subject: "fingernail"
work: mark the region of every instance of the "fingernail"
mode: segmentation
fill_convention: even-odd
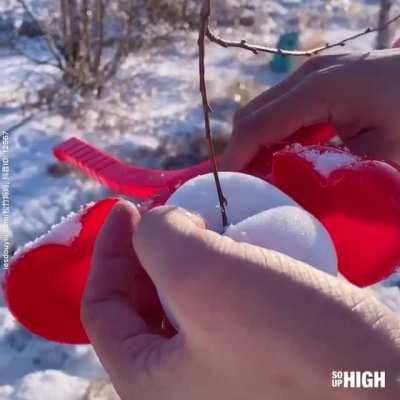
[[[122,198],[120,198],[115,204],[112,209],[111,212],[112,213],[128,212],[130,214],[135,214],[133,215],[139,214],[138,210],[135,204],[132,202]]]

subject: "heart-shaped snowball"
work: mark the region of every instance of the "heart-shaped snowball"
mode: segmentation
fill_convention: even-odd
[[[332,275],[337,275],[337,258],[335,248],[328,232],[318,220],[304,209],[294,206],[280,206],[262,212],[252,216],[234,225],[229,226],[224,235],[229,237],[239,242],[245,242],[282,253],[304,262]]]
[[[80,302],[87,278],[90,266],[90,261],[96,237],[109,213],[117,199],[110,198],[85,206],[77,213],[72,214],[64,219],[59,225],[54,226],[50,232],[21,249],[12,260],[3,283],[5,296],[8,306],[12,313],[21,324],[33,333],[47,339],[63,343],[71,343],[75,344],[90,343],[81,322],[80,317]]]
[[[352,283],[361,287],[376,283],[393,273],[400,262],[400,173],[398,168],[381,161],[363,159],[341,149],[323,146],[308,146],[292,145],[274,154],[273,164],[273,182],[321,221],[332,237],[338,256],[339,271]]]
[[[223,234],[239,242],[245,242],[283,253],[333,275],[337,275],[337,260],[335,248],[328,232],[319,221],[276,187],[261,179],[241,173],[227,172],[221,172],[219,176],[224,194],[228,201],[227,212],[230,225]],[[197,213],[204,218],[209,229],[222,233],[223,231],[217,193],[213,174],[206,174],[195,178],[182,185],[167,201],[167,205],[179,206],[193,213]],[[177,322],[167,300],[159,293],[162,305],[171,323],[177,328]]]

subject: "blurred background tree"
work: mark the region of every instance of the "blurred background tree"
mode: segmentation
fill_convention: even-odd
[[[150,32],[153,26],[165,21],[174,28],[178,25],[190,27],[194,23],[193,10],[189,4],[189,0],[152,0],[148,1],[138,0],[118,0],[110,2],[105,0],[59,0],[57,9],[50,21],[42,22],[29,7],[25,0],[18,0],[38,31],[45,39],[48,47],[58,68],[63,71],[63,79],[69,88],[77,90],[82,94],[94,93],[100,96],[104,86],[116,73],[129,52],[140,48],[146,40],[146,34]]]
[[[377,39],[376,48],[379,49],[383,49],[391,47],[391,45],[393,38],[393,31],[392,27],[387,27],[389,28],[379,31],[377,35]],[[390,14],[393,4],[393,0],[380,0],[379,26],[385,26],[388,22],[390,18]]]

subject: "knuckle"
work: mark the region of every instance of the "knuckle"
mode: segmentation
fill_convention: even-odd
[[[173,207],[167,206],[163,206],[161,207],[156,207],[150,210],[143,215],[138,226],[134,236],[136,239],[140,238],[144,239],[152,236],[152,234],[159,232],[159,228],[165,221],[165,214]]]
[[[104,306],[108,299],[95,299],[85,298],[85,294],[81,302],[80,309],[80,317],[82,324],[84,327],[86,332],[89,334],[92,332],[96,331],[96,326],[98,325],[98,321],[101,320],[102,316],[104,313]]]
[[[239,110],[235,113],[232,134],[232,136],[235,137],[239,136],[240,137],[248,131],[248,130],[253,128],[254,121],[257,114],[256,112],[253,112],[245,107]]]
[[[304,82],[304,85],[307,90],[314,94],[315,92],[319,92],[321,89],[321,87],[325,87],[330,81],[330,74],[319,70],[312,73],[308,76]]]
[[[83,299],[80,308],[80,315],[81,321],[85,328],[86,328],[92,325],[92,324],[95,319],[96,313],[90,303],[84,297]]]
[[[243,136],[247,134],[246,133],[250,132],[254,130],[257,124],[258,119],[253,115],[245,115],[247,116],[242,116],[234,125],[232,133],[232,139],[236,140],[241,141]]]
[[[239,122],[246,114],[246,108],[244,107],[242,107],[238,109],[234,112],[233,119],[233,123],[235,124],[239,123]]]
[[[317,56],[313,56],[304,63],[301,68],[302,68],[304,72],[308,73],[312,73],[329,66],[332,65],[332,58],[331,56],[323,55],[315,55]]]

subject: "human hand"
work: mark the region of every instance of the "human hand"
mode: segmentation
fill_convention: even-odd
[[[393,399],[399,388],[394,385],[395,373],[400,373],[400,323],[390,311],[365,292],[285,255],[229,239],[206,229],[201,219],[176,208],[162,207],[147,213],[141,220],[136,209],[125,202],[120,202],[113,209],[97,241],[90,275],[82,305],[82,317],[85,328],[97,353],[122,399],[172,399],[176,400],[233,399],[358,399]],[[331,370],[386,370],[388,389],[372,392],[363,390],[350,392],[331,389]],[[169,338],[161,336],[156,320],[161,316],[155,287],[140,274],[140,261],[169,304],[179,324],[179,333]],[[131,239],[134,231],[134,242],[135,254]]]
[[[221,166],[228,170],[239,170],[247,164],[257,152],[260,146],[266,146],[286,138],[300,128],[323,122],[331,121],[336,131],[349,149],[356,154],[365,155],[375,158],[400,162],[400,115],[398,108],[400,97],[399,73],[400,67],[400,49],[391,49],[358,54],[324,55],[312,58],[296,71],[287,79],[263,93],[237,112],[235,117],[232,137],[227,149],[221,160]]]

